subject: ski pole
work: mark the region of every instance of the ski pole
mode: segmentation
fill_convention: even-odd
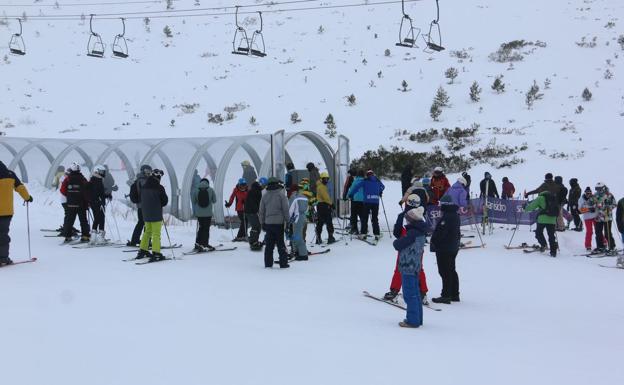
[[[176,259],[173,246],[171,241],[166,223],[163,218],[163,224],[168,241],[172,256],[174,260]]]
[[[512,236],[508,244],[508,247],[511,247],[511,244],[513,240],[517,230],[519,226],[519,222],[517,210],[516,211],[515,215],[516,219],[516,225],[513,231]]]
[[[389,222],[387,216],[383,199],[384,198],[380,196],[380,200],[382,204],[382,207],[386,223],[387,226],[387,230],[389,234],[393,234],[392,233],[390,229]]]
[[[115,225],[116,231],[118,235],[118,239],[121,243],[121,238],[119,229],[118,224],[114,210],[113,203],[113,201],[111,201],[111,209],[110,207],[111,215],[112,217]]]
[[[28,249],[29,259],[32,259],[31,246],[30,226],[29,213],[29,202],[26,201],[27,222],[27,233],[28,245]]]
[[[473,220],[473,226],[474,224],[476,231],[477,229],[477,234],[479,237],[481,244],[482,248],[484,245],[483,240],[480,232],[476,223],[476,218],[474,214],[474,210],[472,206],[471,207],[471,212]]]

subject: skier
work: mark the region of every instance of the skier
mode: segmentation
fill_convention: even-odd
[[[198,170],[196,169],[195,168],[191,183],[190,193],[191,205],[192,211],[195,212],[196,210],[195,204],[193,201],[193,196],[194,192],[199,185],[202,179],[199,174]]]
[[[329,175],[326,171],[320,174],[320,179],[317,183],[317,212],[318,216],[316,224],[316,244],[322,244],[321,236],[323,227],[325,224],[328,235],[328,244],[332,244],[336,242],[336,240],[333,235],[334,231],[332,220],[333,203],[330,197],[327,185],[329,182]]]
[[[559,186],[554,182],[552,173],[545,174],[545,179],[543,183],[536,189],[528,192],[525,192],[524,196],[525,200],[530,195],[538,194],[544,191],[548,191],[557,197],[559,192]]]
[[[52,184],[50,185],[56,189],[59,189],[61,185],[63,179],[66,174],[65,169],[65,167],[61,165],[57,169],[57,173],[56,171]]]
[[[140,190],[140,203],[145,223],[145,230],[141,239],[140,248],[135,259],[141,259],[149,256],[149,262],[156,262],[166,259],[161,252],[161,232],[163,221],[163,208],[168,204],[168,197],[164,188],[160,183],[161,178],[165,173],[161,170],[155,168],[147,179]],[[152,253],[150,255],[149,248],[151,242]]]
[[[615,243],[612,231],[613,210],[616,208],[616,202],[614,196],[609,191],[605,184],[598,182],[595,187],[595,193],[596,211],[597,215],[595,220],[597,251],[606,251],[604,239],[606,239],[608,250],[609,252],[613,252],[615,248]]]
[[[70,167],[70,174],[63,180],[60,191],[67,199],[67,213],[64,224],[62,234],[65,238],[66,243],[72,241],[73,225],[77,215],[79,219],[81,230],[81,237],[80,241],[85,243],[90,241],[89,224],[87,218],[88,203],[87,186],[88,182],[80,171],[80,167],[77,163],[73,163]]]
[[[423,216],[425,212],[418,195],[412,193],[406,201],[406,206],[404,211],[398,215],[393,230],[393,235],[398,239],[406,235],[406,230],[404,226],[406,213],[415,208],[422,208]],[[397,254],[397,259],[390,286],[390,291],[384,295],[384,299],[389,300],[393,300],[400,292],[402,284],[401,274],[399,270],[399,254]],[[425,273],[421,263],[418,280],[422,302],[424,305],[428,305],[427,294],[428,290]],[[428,226],[425,226],[425,231],[429,232]]]
[[[470,173],[469,175],[467,171],[463,171],[461,175],[466,181],[467,182],[465,188],[466,188],[467,200],[470,200],[470,194],[471,178]]]
[[[118,186],[117,186],[108,166],[108,165],[104,164],[103,166],[104,172],[104,176],[102,181],[104,189],[105,196],[108,201],[112,201],[112,193],[118,191]]]
[[[292,228],[290,240],[292,245],[292,252],[295,256],[295,260],[300,261],[304,261],[308,260],[308,252],[305,241],[304,232],[305,225],[307,221],[305,213],[308,209],[308,198],[304,193],[307,187],[306,183],[300,183],[298,191],[291,196],[289,203],[289,224]]]
[[[359,190],[363,191],[364,212],[362,219],[360,236],[361,240],[366,238],[368,230],[368,218],[371,217],[371,219],[375,241],[378,241],[380,237],[380,230],[378,218],[379,210],[379,203],[385,187],[381,181],[377,179],[377,178],[372,170],[368,170],[366,173],[366,178],[354,183],[349,193],[349,197],[353,199],[355,195]]]
[[[564,206],[567,203],[568,189],[564,186],[562,177],[557,175],[554,179],[556,184],[559,188],[557,195],[557,200],[559,207],[559,214],[557,218],[557,223],[556,230],[561,232],[565,231],[565,224],[563,216],[563,212]]]
[[[133,231],[131,238],[126,245],[135,247],[139,245],[144,228],[143,212],[141,208],[140,199],[143,186],[152,172],[151,166],[147,165],[142,165],[135,181],[130,185],[130,198],[131,202],[137,205],[137,222]]]
[[[279,262],[280,268],[287,268],[291,266],[288,263],[288,254],[284,240],[284,226],[289,220],[289,209],[288,200],[281,184],[277,178],[272,177],[268,179],[266,192],[262,197],[260,204],[259,214],[259,218],[262,228],[265,232],[265,241],[264,260],[265,268],[271,268],[274,262],[273,257],[273,249],[277,246],[279,257]]]
[[[105,233],[105,215],[106,195],[103,180],[105,177],[106,171],[103,166],[96,166],[88,183],[87,189],[88,193],[88,201],[93,215],[92,234],[90,241],[91,245],[106,244]]]
[[[246,178],[240,178],[237,184],[234,188],[230,196],[229,200],[225,201],[225,208],[230,208],[236,198],[235,210],[239,219],[240,223],[239,229],[237,234],[233,241],[234,242],[240,242],[247,241],[247,223],[245,219],[244,210],[245,201],[247,197],[248,191],[247,181]]]
[[[459,177],[457,181],[447,190],[445,196],[449,196],[454,204],[460,208],[468,208],[468,202],[466,198],[466,191],[465,187],[467,183],[464,177]]]
[[[433,303],[442,303],[447,304],[460,301],[459,290],[459,279],[456,270],[456,258],[459,251],[460,243],[460,220],[458,212],[458,207],[448,195],[442,197],[440,200],[442,215],[433,232],[431,239],[431,251],[435,252],[438,269],[439,274],[442,280],[442,289],[440,297],[432,298]]]
[[[290,162],[286,164],[286,169],[287,171],[285,177],[285,181],[284,185],[287,192],[287,197],[291,198],[290,197],[293,193],[297,192],[297,181],[295,180],[293,175],[295,168],[294,163]]]
[[[364,222],[365,215],[364,204],[364,192],[361,190],[351,195],[351,193],[353,190],[353,186],[364,180],[365,175],[364,170],[360,169],[356,171],[356,175],[353,181],[346,194],[346,198],[350,200],[351,211],[350,220],[351,223],[350,234],[355,235],[359,235],[361,232],[361,227]],[[358,229],[358,219],[360,223],[360,227]]]
[[[558,248],[555,233],[555,226],[557,221],[557,217],[559,213],[559,207],[556,195],[546,189],[538,194],[537,198],[528,204],[525,208],[525,212],[539,210],[539,214],[537,220],[537,226],[535,232],[536,238],[540,245],[540,252],[546,251],[547,245],[546,240],[543,233],[545,228],[548,235],[548,243],[550,246],[550,253],[551,257],[556,257]]]
[[[571,213],[575,226],[573,230],[579,232],[583,231],[583,224],[580,217],[579,208],[579,201],[581,197],[581,188],[576,177],[569,180],[570,186],[568,197],[568,211]]]
[[[354,234],[358,233],[357,215],[354,211],[353,206],[348,198],[348,193],[350,188],[353,184],[355,180],[357,173],[355,169],[352,168],[348,170],[348,175],[343,186],[342,200],[348,208],[350,215],[349,221],[350,229],[350,233]]]
[[[311,162],[309,162],[306,166],[306,168],[309,172],[309,185],[310,191],[316,194],[316,189],[317,183],[320,178],[320,176],[318,168]]]
[[[246,160],[241,163],[241,165],[243,169],[243,173],[242,178],[246,180],[248,184],[249,183],[256,181],[257,177],[257,176],[256,172],[254,168],[248,160]]]
[[[407,312],[405,320],[398,323],[400,327],[417,328],[421,326],[423,322],[421,295],[419,288],[419,275],[422,265],[422,257],[424,252],[425,238],[427,227],[423,215],[425,210],[421,207],[409,210],[405,215],[406,223],[406,233],[404,237],[397,239],[393,242],[393,246],[399,253],[398,267],[401,273],[403,285],[403,297],[407,306]]]
[[[268,182],[267,178],[262,177],[257,181],[252,183],[252,184],[245,200],[244,206],[245,218],[247,224],[250,228],[249,237],[249,241],[250,249],[254,251],[258,251],[262,249],[263,245],[259,240],[261,229],[258,213],[263,190]]]
[[[441,167],[435,167],[433,175],[430,181],[431,191],[432,189],[432,195],[430,195],[430,204],[437,206],[440,199],[446,192],[450,188],[450,184]]]
[[[409,188],[412,186],[412,182],[413,176],[412,168],[410,165],[406,165],[403,170],[401,176],[402,196],[404,196]]]
[[[595,219],[597,215],[596,210],[596,201],[594,196],[590,187],[587,187],[584,192],[579,201],[579,212],[581,213],[585,226],[586,233],[585,236],[585,247],[587,251],[591,251],[593,231],[595,224]]]
[[[199,180],[199,183],[191,190],[193,213],[197,220],[198,227],[196,237],[194,250],[199,252],[206,251],[213,251],[216,249],[209,244],[211,222],[213,214],[213,207],[216,202],[216,195],[214,189],[211,187],[208,179],[204,178]]]
[[[21,182],[14,172],[8,169],[4,163],[0,160],[0,266],[12,264],[13,262],[9,256],[9,251],[11,239],[9,235],[11,219],[14,214],[14,200],[13,191],[17,192],[25,202],[31,203],[33,199],[26,188]]]
[[[502,193],[501,198],[504,199],[513,199],[515,194],[515,186],[509,181],[508,177],[503,177],[502,180]]]
[[[492,178],[491,174],[485,171],[484,178],[480,183],[480,198],[499,198],[499,196],[496,185]]]

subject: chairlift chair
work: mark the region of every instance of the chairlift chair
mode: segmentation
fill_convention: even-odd
[[[10,40],[9,45],[10,53],[16,55],[25,55],[26,53],[25,44],[22,35],[23,30],[22,29],[22,24],[21,19],[18,18],[19,26],[19,33],[13,34]]]
[[[233,49],[232,53],[240,55],[249,55],[250,49],[251,49],[249,40],[246,31],[243,27],[239,25],[238,20],[238,11],[240,6],[236,6],[235,18],[236,22],[236,29],[232,44],[233,45]],[[237,46],[237,35],[241,34],[240,40]]]
[[[439,0],[436,0],[437,14],[436,19],[432,21],[430,25],[429,32],[427,40],[427,47],[432,50],[438,52],[442,51],[445,49],[442,45],[442,40],[440,26],[439,21],[440,15]],[[437,37],[439,38],[434,41],[432,38],[432,34],[434,31],[434,25],[437,29]]]
[[[98,33],[94,32],[92,27],[93,13],[90,16],[90,36],[88,42],[87,55],[92,57],[103,58],[105,49],[101,37]]]
[[[259,16],[260,20],[260,29],[255,31],[252,36],[250,44],[250,51],[251,55],[259,57],[266,57],[265,48],[265,44],[262,31],[263,29],[263,23],[262,12],[258,11]],[[258,48],[254,50],[254,46]],[[260,43],[257,42],[259,38]]]
[[[112,46],[112,50],[113,56],[120,58],[128,58],[128,48],[126,40],[124,36],[125,34],[125,18],[120,18],[122,22],[123,29],[122,33],[115,36],[114,41]]]
[[[413,23],[411,17],[405,13],[404,4],[404,0],[402,0],[402,10],[403,16],[401,20],[400,28],[399,33],[399,42],[395,44],[402,47],[411,48],[416,47],[416,38],[420,35],[421,29],[413,27]],[[417,34],[413,33],[417,29]]]

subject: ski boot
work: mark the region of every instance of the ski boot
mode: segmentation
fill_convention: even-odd
[[[452,303],[453,302],[460,302],[460,298],[459,294],[455,296],[451,296],[450,298]]]
[[[139,247],[140,245],[139,243],[135,243],[129,240],[128,240],[126,244],[126,246],[131,247]]]
[[[136,257],[134,258],[138,260],[141,259],[151,256],[149,252],[144,250],[140,249],[137,253]]]
[[[330,235],[328,239],[327,245],[335,243],[338,241],[332,236],[334,235]]]
[[[9,257],[0,257],[0,266],[10,265],[14,263],[13,262]]]
[[[445,297],[439,296],[441,297],[432,298],[432,302],[437,303],[447,304],[451,304],[451,298],[447,297]]]
[[[607,250],[603,247],[599,247],[595,248],[595,249],[591,251],[591,254],[596,254],[605,253],[606,251]]]
[[[399,326],[405,328],[418,328],[421,326],[415,325],[410,324],[405,320],[398,323]]]
[[[80,243],[89,243],[90,241],[90,236],[88,235],[82,235],[80,239]]]
[[[149,262],[156,262],[161,261],[166,259],[164,255],[158,252],[153,252],[151,256],[149,258]]]
[[[294,260],[299,261],[308,261],[308,256],[307,254],[302,256],[301,255],[297,255],[294,259]]]
[[[540,252],[544,253],[542,252],[546,251],[547,247],[548,246],[542,245],[541,244],[539,248]]]
[[[97,230],[93,230],[91,234],[92,235],[89,241],[89,245],[93,245],[91,246],[98,244],[99,240],[99,231]]]
[[[206,244],[208,245],[204,247],[204,251],[205,250],[209,252],[217,250],[214,248],[216,247],[210,246],[212,245]]]
[[[384,295],[383,299],[389,301],[394,301],[397,296],[398,296],[399,292],[399,291],[392,289]]]

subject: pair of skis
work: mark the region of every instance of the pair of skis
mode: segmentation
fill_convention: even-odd
[[[378,297],[371,294],[367,291],[362,292],[365,297],[370,298],[377,301],[386,303],[390,305],[398,308],[403,310],[407,310],[406,306],[404,306],[400,304],[396,301],[387,300],[382,297]],[[424,303],[422,307],[426,307],[434,311],[442,311],[442,309],[435,307],[434,307],[429,304],[425,305]]]
[[[214,249],[203,248],[200,250],[194,249],[187,252],[181,253],[184,255],[192,255],[203,254],[212,252],[225,251],[232,251],[237,249],[237,247],[232,247],[224,248],[222,243],[214,246]]]
[[[32,263],[37,261],[37,259],[36,257],[32,257],[32,258],[26,260],[16,261],[10,264],[4,264],[0,265],[0,268],[16,265],[28,263]]]
[[[182,247],[184,245],[175,243],[170,246],[161,246],[161,250],[178,249]],[[135,246],[123,246],[126,247],[132,248],[128,250],[122,250],[122,252],[134,252],[138,251],[139,247]]]
[[[315,252],[308,252],[308,256],[312,256],[317,255],[329,253],[332,250],[328,248],[321,251]],[[296,256],[289,256],[288,260],[289,262],[296,261]],[[279,262],[278,260],[274,260],[274,263],[279,264]]]

